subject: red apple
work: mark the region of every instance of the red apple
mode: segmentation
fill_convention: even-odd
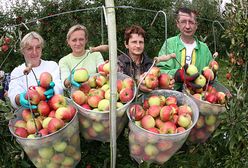
[[[75,107],[73,105],[69,105],[68,104],[67,109],[68,107],[71,113],[72,118],[75,116],[76,112],[77,112]]]
[[[11,38],[7,37],[4,38],[4,43],[7,44],[11,42]]]
[[[119,98],[122,103],[126,103],[130,101],[131,101],[134,96],[134,91],[130,88],[125,88],[121,90],[119,96]]]
[[[153,66],[150,70],[149,73],[155,75],[157,77],[161,76],[160,75],[160,68],[158,67]]]
[[[145,114],[145,110],[143,108],[140,104],[132,104],[129,110],[130,117],[135,119],[137,122],[137,120],[141,120]]]
[[[154,74],[150,74],[149,72],[145,78],[145,86],[148,88],[153,89],[157,88],[159,83],[158,82],[158,76],[157,78]]]
[[[53,117],[54,119],[55,115],[55,110],[54,110],[50,111],[50,112],[48,116],[49,117]]]
[[[106,61],[103,66],[104,67],[102,67],[105,74],[109,74],[110,70],[110,62],[108,61]]]
[[[225,104],[226,100],[226,94],[223,92],[217,92],[217,102],[220,104]]]
[[[64,96],[60,94],[56,94],[48,101],[50,102],[48,102],[50,106],[52,109],[56,110],[60,107],[65,107],[66,105],[66,100]]]
[[[88,96],[98,95],[101,99],[102,97],[102,100],[105,96],[105,91],[103,89],[99,88],[95,89],[96,88],[93,88],[89,91]]]
[[[30,100],[30,103],[34,105],[36,105],[40,102],[41,98],[39,94],[36,90],[29,88],[27,92],[26,91],[25,99]]]
[[[48,116],[50,112],[50,107],[46,101],[40,101],[38,105],[37,104],[37,109],[40,114],[40,115],[44,116]]]
[[[46,89],[40,86],[34,86],[34,89],[39,93],[41,100],[45,100],[44,101],[46,100],[46,95],[45,97],[44,93],[46,90]]]
[[[159,77],[158,79],[159,83],[159,87],[163,89],[169,89],[170,81],[171,78],[169,77],[171,76],[165,73],[162,73]]]
[[[212,93],[207,94],[205,96],[205,100],[209,102],[210,103],[216,103],[217,102],[217,98],[216,94]]]
[[[173,110],[173,115],[178,114],[179,108],[177,105],[178,104],[171,104],[169,105]]]
[[[44,128],[40,130],[39,129],[39,133],[43,136],[45,136],[49,134],[48,129]]]
[[[80,106],[86,109],[91,110],[91,108],[89,104],[85,103],[86,104],[83,104]]]
[[[177,127],[176,132],[176,133],[180,133],[185,132],[186,129],[183,127]]]
[[[97,69],[99,71],[97,72],[103,75],[106,75],[103,69],[104,63],[102,64],[100,64]]]
[[[203,70],[203,74],[206,79],[207,80],[208,80],[212,81],[214,78],[214,74],[212,70],[213,69],[207,68]]]
[[[119,79],[117,79],[117,92],[119,93],[122,89],[124,86],[123,85],[123,81]]]
[[[158,144],[156,144],[158,149],[161,151],[166,151],[172,148],[173,146],[173,141],[171,140],[165,140],[161,139],[156,143]]]
[[[200,115],[195,125],[195,128],[199,129],[203,127],[205,123],[205,120],[203,116],[201,115]]]
[[[163,121],[167,121],[171,120],[173,115],[173,111],[172,107],[168,106],[165,106],[161,108],[160,113],[160,119]]]
[[[174,122],[168,121],[164,123],[160,129],[160,133],[163,134],[172,134],[176,133],[176,128],[177,128]]]
[[[170,96],[166,98],[166,105],[177,104],[177,100],[176,96]]]
[[[32,115],[30,110],[28,109],[24,109],[22,112],[22,117],[24,121],[29,121],[27,120],[32,119]]]
[[[76,104],[77,103],[79,105],[80,105],[84,104],[87,100],[87,97],[84,92],[80,90],[77,90],[72,93],[72,98]]]
[[[26,130],[26,121],[22,120],[17,120],[14,125],[14,128],[25,128]]]
[[[43,120],[42,125],[43,129],[47,129],[48,127],[48,125],[50,121],[53,117],[47,117]]]
[[[133,88],[135,84],[133,79],[130,77],[126,78],[123,80],[123,87],[126,88],[131,88],[132,89]]]
[[[72,115],[70,109],[67,107],[60,107],[56,110],[55,115],[55,117],[62,120],[69,121],[71,120],[73,116]]]
[[[161,107],[165,105],[166,104],[166,100],[165,96],[161,95],[159,95],[160,101],[160,105]]]
[[[155,127],[155,122],[154,118],[150,115],[145,115],[141,120],[141,124],[144,129],[148,129],[154,127]]]
[[[202,96],[203,98],[202,94],[198,93],[194,93],[196,94],[192,95],[195,99],[202,100]]]
[[[226,72],[226,79],[229,80],[230,80],[232,75],[231,74],[229,71],[227,74]]]
[[[155,125],[157,128],[161,128],[164,123],[160,118],[156,118],[155,121]]]
[[[27,130],[29,134],[33,134],[37,132],[36,131],[39,131],[42,127],[42,126],[39,120],[37,119],[31,119],[27,121],[27,125],[25,126],[27,126]],[[35,125],[36,123],[36,127]],[[37,127],[37,130],[36,129]]]
[[[2,45],[1,49],[3,52],[7,52],[9,48],[8,45],[4,44],[5,45]]]
[[[96,85],[99,87],[101,87],[107,82],[107,78],[105,76],[101,75],[100,75],[96,77]]]
[[[159,134],[160,132],[158,128],[154,127],[146,129],[151,132]]]
[[[84,82],[84,84],[83,82],[79,88],[79,90],[83,91],[85,94],[88,94],[91,88],[91,87],[88,82]]]
[[[192,118],[193,114],[193,111],[191,107],[186,104],[179,106],[178,109],[178,115],[180,115],[186,113],[190,115]]]
[[[213,60],[209,63],[209,67],[215,71],[218,71],[219,67],[218,62],[214,60]]]
[[[149,107],[147,111],[148,114],[155,118],[156,117],[160,114],[161,106],[157,105],[153,105]]]
[[[90,107],[95,108],[97,108],[100,101],[101,100],[103,99],[98,95],[92,95],[94,96],[89,96],[87,101],[90,106]]]
[[[50,82],[52,82],[53,78],[52,80],[52,75],[48,72],[42,72],[40,75],[39,79],[40,83],[40,86],[46,89],[49,87],[50,87]]]
[[[55,132],[64,126],[64,121],[60,119],[56,118],[52,118],[49,122],[48,125],[47,130],[48,128],[49,133],[51,133]]]
[[[28,134],[27,130],[25,128],[19,127],[15,129],[15,133],[18,137],[19,136],[23,138],[27,138]]]

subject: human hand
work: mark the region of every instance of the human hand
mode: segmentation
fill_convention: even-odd
[[[171,53],[171,54],[159,56],[160,57],[154,57],[154,59],[156,62],[157,63],[164,61],[167,61],[171,59],[172,58],[176,58],[176,54],[175,53]]]
[[[150,92],[153,90],[149,88],[145,85],[145,80],[143,79],[145,74],[147,73],[143,73],[140,77],[138,81],[138,87],[140,88],[137,88],[143,92]]]
[[[176,71],[174,78],[175,82],[180,83],[185,83],[187,87],[193,88],[194,89],[198,89],[202,88],[201,86],[194,83],[194,81],[200,74],[198,72],[193,75],[190,76],[186,74],[186,71],[188,67],[188,64],[185,64],[184,66]]]
[[[19,99],[21,100],[19,100],[22,107],[27,109],[31,109],[29,108],[33,109],[37,109],[37,106],[35,105],[31,105],[31,103],[27,100],[25,98],[26,92],[22,92],[20,95]]]
[[[98,45],[100,46],[92,47],[90,50],[90,52],[107,52],[109,50],[109,46],[107,45]]]
[[[81,85],[81,84],[75,81],[74,78],[74,74],[75,70],[73,70],[70,75],[69,75],[67,79],[70,83],[72,85],[75,87],[79,88]]]

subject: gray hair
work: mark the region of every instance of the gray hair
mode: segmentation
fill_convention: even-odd
[[[36,39],[40,42],[42,49],[44,46],[44,40],[41,36],[41,35],[36,32],[33,31],[25,35],[22,39],[20,43],[20,50],[22,54],[24,49],[24,48],[31,43],[31,40]]]

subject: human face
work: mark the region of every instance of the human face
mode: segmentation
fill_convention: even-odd
[[[197,23],[195,19],[195,15],[193,14],[190,15],[186,13],[179,12],[179,19],[177,21],[177,26],[181,33],[182,38],[186,38],[188,39],[193,38],[193,36],[195,33],[197,29]]]
[[[87,38],[86,40],[85,32],[82,30],[77,30],[73,32],[72,32],[67,42],[68,42],[68,44],[72,50],[73,55],[76,56],[81,56],[83,55],[85,51],[85,47],[87,43]]]
[[[32,39],[23,50],[23,54],[26,61],[28,63],[32,64],[33,67],[36,67],[40,65],[40,60],[42,53],[42,46],[38,39]]]
[[[125,44],[125,47],[129,50],[129,54],[132,56],[141,56],[142,52],[143,54],[144,48],[144,37],[140,35],[136,34],[131,34],[131,37],[129,39],[128,44]]]

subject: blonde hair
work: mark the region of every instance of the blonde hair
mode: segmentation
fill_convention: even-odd
[[[67,34],[67,41],[68,41],[72,33],[78,30],[83,30],[85,33],[85,38],[88,39],[88,32],[86,27],[82,25],[78,24],[73,26],[69,29],[69,30]]]
[[[31,40],[36,39],[40,42],[42,49],[44,46],[44,40],[41,36],[41,35],[36,32],[33,31],[25,35],[22,39],[20,43],[20,50],[22,54],[24,49],[24,48],[31,43]]]

